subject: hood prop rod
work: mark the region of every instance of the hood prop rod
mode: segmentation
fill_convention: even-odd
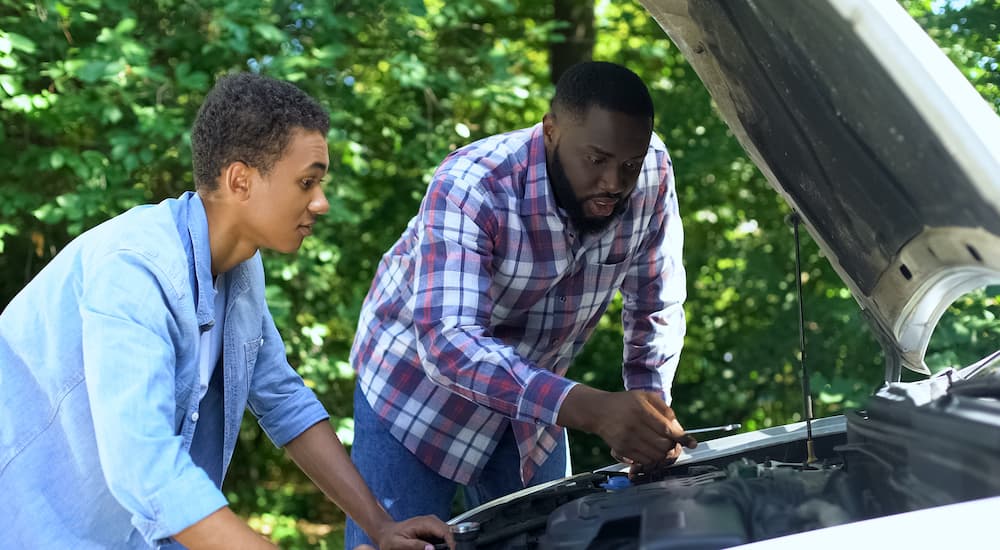
[[[798,213],[793,211],[787,219],[793,230],[795,249],[795,271],[799,316],[799,340],[801,377],[804,414],[807,434],[806,445],[807,454],[806,465],[812,464],[818,461],[815,455],[811,422],[813,418],[813,411],[809,373],[806,364],[805,320],[804,311],[804,302],[802,286],[802,274],[799,229],[802,219]]]

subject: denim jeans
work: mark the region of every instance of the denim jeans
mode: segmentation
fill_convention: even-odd
[[[394,519],[398,521],[421,515],[433,514],[446,521],[452,514],[452,503],[458,489],[462,487],[467,510],[523,488],[520,478],[520,460],[512,429],[506,430],[481,474],[469,485],[462,485],[441,476],[426,466],[393,436],[375,414],[357,386],[354,397],[355,440],[351,450],[352,460],[376,498]],[[535,473],[528,486],[562,478],[570,474],[567,438],[563,437],[550,457]],[[374,544],[355,522],[348,517],[345,534],[345,549],[350,550],[363,543]]]

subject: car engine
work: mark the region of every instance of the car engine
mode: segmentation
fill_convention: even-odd
[[[577,476],[564,483],[474,518],[480,528],[478,536],[466,549],[539,549],[566,550],[706,548],[721,548],[856,520],[864,516],[862,501],[850,489],[843,462],[824,462],[810,465],[768,460],[759,463],[747,458],[739,458],[720,468],[713,465],[694,465],[656,480],[648,479],[629,480],[626,475],[593,473]]]
[[[846,432],[821,435],[808,446],[804,440],[761,446],[739,454],[680,464],[632,478],[618,468],[582,474],[476,509],[453,520],[469,527],[458,550],[647,550],[724,548],[826,527],[947,504],[1000,495],[1000,370],[995,367],[967,381],[958,373],[942,373],[918,384],[888,384],[873,395],[866,409],[846,414]]]

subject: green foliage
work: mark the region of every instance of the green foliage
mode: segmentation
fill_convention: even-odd
[[[976,0],[962,1],[900,0],[909,12],[936,42],[988,102],[1000,113],[1000,36],[1000,3],[996,0]]]
[[[132,206],[173,196],[191,188],[189,128],[203,97],[219,74],[251,70],[291,80],[319,99],[332,113],[330,211],[297,255],[265,254],[269,302],[286,342],[289,359],[330,410],[339,433],[350,441],[353,374],[346,363],[359,309],[379,259],[413,215],[432,171],[447,152],[477,138],[534,124],[545,112],[552,89],[548,76],[547,49],[553,30],[551,2],[540,0],[422,0],[241,1],[13,0],[0,7],[0,160],[6,179],[0,190],[0,300],[3,305],[73,236]],[[650,84],[658,110],[656,129],[672,151],[686,236],[685,261],[688,271],[688,335],[673,393],[682,422],[691,427],[739,421],[753,429],[801,419],[793,234],[783,220],[789,210],[753,166],[721,120],[697,76],[652,19],[632,0],[597,1],[595,58],[625,62]],[[880,354],[852,298],[808,236],[802,234],[807,348],[817,415],[828,415],[859,404],[883,377]],[[285,547],[341,546],[341,534],[322,526],[342,523],[343,517],[270,443],[252,420],[246,421],[225,490],[235,509]],[[997,69],[999,1],[981,0],[935,10],[931,0],[901,0],[987,100],[1000,111],[1000,73]],[[995,289],[966,296],[948,312],[927,355],[934,367],[965,363],[997,347],[998,293]],[[614,304],[570,374],[600,388],[620,389],[621,336],[620,303]],[[593,437],[573,433],[572,450],[577,471],[609,463],[606,447]]]

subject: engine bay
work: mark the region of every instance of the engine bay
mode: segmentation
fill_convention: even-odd
[[[775,460],[756,461],[742,456],[721,467],[710,464],[692,465],[655,476],[630,480],[625,473],[596,473],[577,476],[564,483],[468,519],[479,523],[480,528],[474,549],[552,549],[567,550],[703,548],[723,548],[812,529],[850,522],[864,517],[863,503],[851,489],[841,461],[824,461],[809,465]]]
[[[848,413],[837,431],[821,431],[809,446],[803,437],[774,444],[764,437],[755,448],[676,464],[651,473],[630,478],[626,471],[614,468],[581,474],[480,507],[452,520],[452,525],[467,524],[478,527],[463,540],[460,550],[536,550],[717,549],[894,514],[1000,495],[1000,384],[990,375],[989,391],[954,383],[942,374],[919,384],[889,384],[874,395],[865,410]]]

